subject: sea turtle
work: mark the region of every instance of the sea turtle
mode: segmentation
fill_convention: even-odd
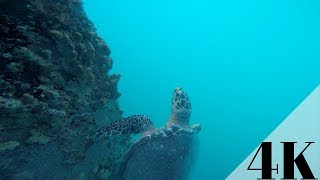
[[[200,132],[201,128],[201,124],[194,124],[193,126],[189,126],[189,122],[191,114],[191,105],[189,97],[187,93],[178,87],[174,91],[172,99],[171,115],[164,127],[160,128],[154,127],[153,123],[147,116],[141,115],[133,115],[111,124],[89,135],[89,138],[95,139],[107,136],[122,134],[135,134],[142,133],[142,137],[132,145],[125,156],[119,168],[118,176],[122,179],[129,180],[133,179],[138,180],[165,180],[169,179],[176,180],[182,180],[187,179],[197,151],[198,141],[196,134]]]

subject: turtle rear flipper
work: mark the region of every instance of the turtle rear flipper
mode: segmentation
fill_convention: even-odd
[[[119,121],[117,121],[106,126],[93,133],[88,136],[89,139],[98,139],[106,136],[110,136],[124,134],[136,134],[141,133],[147,129],[153,127],[153,124],[151,120],[147,117],[143,115],[134,115],[127,117]]]

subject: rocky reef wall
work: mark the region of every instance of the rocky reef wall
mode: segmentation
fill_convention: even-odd
[[[97,34],[93,24],[88,19],[84,11],[80,0],[0,0],[0,129],[0,174],[2,179],[106,179],[115,172],[122,156],[130,144],[130,137],[113,137],[99,143],[94,143],[86,139],[87,134],[97,128],[121,118],[122,113],[118,106],[117,99],[120,95],[117,89],[117,84],[121,75],[108,73],[112,67],[109,47]]]

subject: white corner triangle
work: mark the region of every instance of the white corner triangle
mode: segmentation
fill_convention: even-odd
[[[283,144],[280,142],[298,142],[295,145],[295,157],[308,145],[304,142],[316,142],[311,144],[303,154],[316,179],[320,177],[320,85],[285,119],[263,142],[272,142],[272,168],[275,168],[278,163],[279,169],[278,175],[274,170],[271,176],[277,180],[283,178]],[[261,178],[261,171],[257,170],[247,170],[248,167],[259,147],[257,147],[230,175],[225,179],[230,180],[256,180],[257,178]],[[253,168],[261,168],[261,153],[260,151],[251,167]],[[295,165],[295,178],[301,179],[301,175],[297,167]]]

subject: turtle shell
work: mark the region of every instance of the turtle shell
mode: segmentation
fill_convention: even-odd
[[[119,172],[121,179],[128,180],[169,180],[183,180],[188,179],[189,173],[193,164],[199,142],[195,132],[184,130],[174,126],[169,129],[164,129],[159,132],[143,137],[133,144],[124,158],[120,167]]]

